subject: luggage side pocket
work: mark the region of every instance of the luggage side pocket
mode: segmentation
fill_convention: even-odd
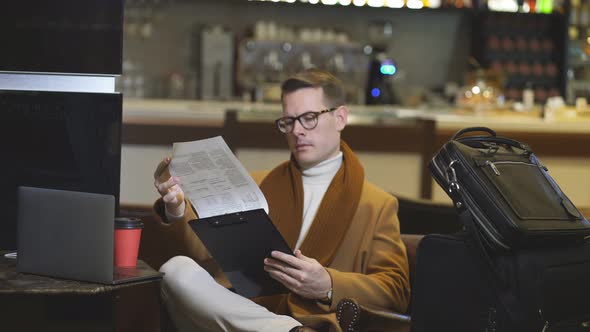
[[[557,193],[554,187],[547,179],[542,169],[535,164],[517,161],[507,161],[477,160],[476,164],[481,167],[487,178],[498,191],[506,203],[520,219],[525,220],[529,219],[540,220],[578,220],[582,218],[573,216],[565,207],[573,204],[563,201],[568,199]]]

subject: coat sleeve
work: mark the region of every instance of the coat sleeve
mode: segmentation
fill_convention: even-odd
[[[186,206],[183,218],[173,222],[168,222],[165,215],[164,204],[161,198],[154,203],[154,211],[160,218],[152,224],[146,224],[142,236],[142,241],[140,249],[146,257],[150,259],[149,264],[158,269],[163,264],[169,259],[175,256],[186,256],[193,259],[213,276],[216,281],[228,289],[231,285],[217,264],[212,258],[205,246],[192,229],[188,223],[191,220],[198,218],[193,210],[190,202],[186,200]]]
[[[167,221],[163,202],[161,198],[154,203],[154,210],[161,220],[157,221],[156,224],[151,226],[149,231],[157,234],[150,234],[151,242],[157,242],[149,244],[152,246],[158,246],[160,251],[167,254],[167,259],[180,255],[189,257],[201,264],[208,264],[212,259],[205,246],[196,235],[188,223],[189,221],[198,218],[193,211],[190,203],[187,199],[185,211],[183,218],[173,222]]]
[[[388,194],[382,203],[375,206],[365,222],[373,226],[366,231],[370,233],[367,243],[362,243],[356,259],[360,261],[360,273],[354,272],[344,272],[329,268],[327,269],[331,276],[333,283],[333,295],[331,309],[335,309],[339,301],[344,298],[353,298],[361,305],[376,309],[387,310],[393,310],[400,313],[406,313],[410,298],[409,272],[406,249],[401,239],[397,214],[398,204],[396,199]]]
[[[165,209],[165,205],[162,198],[159,198],[154,204],[153,208],[155,213],[158,215],[163,222],[168,224],[173,223],[168,220],[166,214]],[[185,198],[185,210],[183,216],[176,221],[186,223],[191,220],[198,218],[194,211],[193,212],[192,206],[189,200]]]

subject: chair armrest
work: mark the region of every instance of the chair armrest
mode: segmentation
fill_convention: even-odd
[[[369,309],[365,309],[363,310],[371,313],[371,314],[379,317],[385,319],[390,319],[395,321],[406,322],[411,322],[411,318],[409,315],[379,310]]]
[[[408,260],[409,268],[410,272],[410,276],[412,275],[415,269],[416,261],[416,256],[417,248],[424,235],[408,234],[401,234],[401,239],[406,247],[406,252]]]
[[[340,326],[344,332],[375,332],[379,331],[398,332],[406,332],[410,331],[410,324],[411,320],[410,316],[398,313],[374,309],[359,305],[354,299],[343,299],[338,303],[336,312],[338,321]]]

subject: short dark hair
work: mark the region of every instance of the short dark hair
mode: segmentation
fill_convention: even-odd
[[[326,102],[328,107],[337,107],[345,104],[345,93],[343,85],[341,81],[329,72],[319,69],[313,68],[298,73],[286,79],[281,86],[281,99],[287,94],[303,88],[322,88],[324,95],[324,102]]]

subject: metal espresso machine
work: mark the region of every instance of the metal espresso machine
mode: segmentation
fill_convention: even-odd
[[[274,22],[256,22],[253,35],[240,41],[237,47],[236,82],[239,90],[244,98],[260,102],[280,102],[280,83],[290,75],[308,68],[318,68],[330,71],[343,82],[348,102],[358,104],[364,104],[365,83],[367,79],[367,67],[369,58],[363,51],[362,44],[351,40],[347,33],[326,28],[314,27],[301,28],[274,23]]]
[[[234,94],[234,76],[235,38],[234,33],[219,25],[210,26],[204,25],[198,25],[193,28],[192,49],[192,69],[196,74],[196,98],[208,100],[226,100],[231,98]]]
[[[369,63],[368,78],[367,86],[365,96],[366,104],[397,104],[399,101],[395,94],[393,87],[393,77],[397,72],[397,67],[392,58],[388,56],[383,47],[373,47]]]
[[[363,51],[369,57],[368,76],[365,94],[365,100],[367,105],[378,104],[399,104],[399,99],[395,94],[393,83],[394,78],[398,71],[397,66],[393,58],[388,52],[393,36],[393,27],[391,23],[387,22],[372,22],[369,26],[368,36],[369,38],[369,44],[364,47]]]

